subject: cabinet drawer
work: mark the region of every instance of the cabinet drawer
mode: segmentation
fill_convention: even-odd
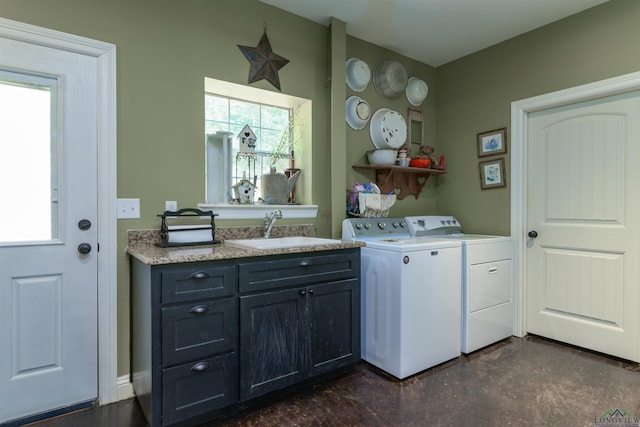
[[[238,323],[238,306],[237,297],[218,300],[206,300],[175,306],[162,308],[162,359],[163,365],[169,365],[208,356],[214,354],[232,350],[237,348]]]
[[[162,411],[163,425],[171,424],[221,408],[234,403],[238,401],[238,354],[234,352],[170,368],[163,370],[162,383],[163,388]]]
[[[360,273],[360,264],[359,249],[354,250],[347,250],[337,253],[321,255],[313,254],[305,255],[298,254],[294,257],[239,264],[239,292],[248,292],[303,285],[314,283],[338,280],[348,278],[358,277]]]
[[[164,271],[161,273],[162,293],[162,304],[209,298],[221,297],[234,294],[237,276],[235,265],[223,265],[221,266],[195,267]]]

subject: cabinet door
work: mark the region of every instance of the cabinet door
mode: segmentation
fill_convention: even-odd
[[[297,383],[305,377],[306,344],[303,333],[307,325],[305,313],[306,297],[304,288],[263,293],[240,297],[240,322],[241,340],[240,347],[242,368],[241,372],[240,395],[242,401]]]
[[[310,314],[310,343],[311,375],[321,374],[360,361],[360,282],[358,278],[343,281],[321,284],[308,287]]]

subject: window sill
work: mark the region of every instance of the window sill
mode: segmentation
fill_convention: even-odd
[[[316,218],[318,209],[318,205],[236,205],[224,203],[216,204],[209,204],[203,203],[198,205],[199,210],[212,211],[218,215],[215,219],[263,219],[267,213],[271,212],[277,209],[281,210],[284,218],[292,219],[297,218]]]

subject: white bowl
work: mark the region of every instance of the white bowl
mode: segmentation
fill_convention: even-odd
[[[397,156],[398,150],[390,149],[376,149],[367,151],[367,157],[370,164],[380,164],[384,165],[389,164],[391,165],[395,163]]]
[[[346,62],[346,82],[348,87],[355,92],[363,92],[367,87],[371,77],[371,72],[367,63],[360,59],[354,57],[348,59]]]
[[[351,96],[346,101],[346,122],[353,130],[360,130],[367,126],[370,116],[370,108],[367,102],[358,96]]]
[[[410,77],[405,91],[407,98],[408,102],[413,106],[420,106],[427,96],[428,92],[428,87],[426,83],[422,80],[418,78],[414,77]]]

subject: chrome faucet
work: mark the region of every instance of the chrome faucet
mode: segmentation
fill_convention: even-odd
[[[264,223],[264,227],[265,231],[264,238],[268,239],[270,237],[270,233],[272,228],[276,221],[276,219],[281,219],[282,217],[282,213],[280,209],[277,209],[277,210],[270,212],[265,215]]]

